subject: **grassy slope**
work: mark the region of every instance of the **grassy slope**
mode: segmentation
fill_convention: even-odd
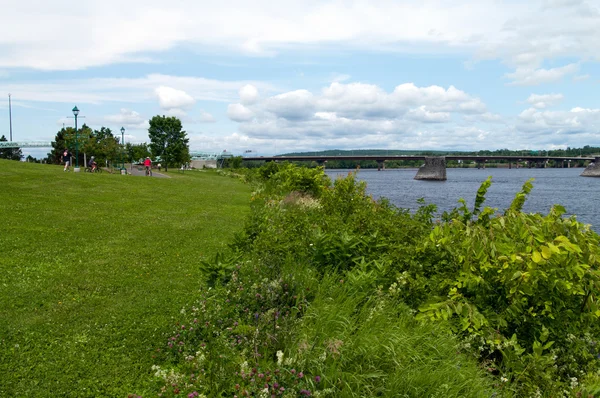
[[[0,396],[126,396],[129,392],[144,393],[150,391],[149,378],[153,350],[164,343],[163,334],[178,317],[178,312],[197,288],[200,274],[196,265],[200,258],[214,254],[241,225],[241,221],[248,210],[249,188],[236,180],[220,177],[210,172],[195,172],[164,179],[103,174],[99,175],[66,173],[58,166],[31,164],[0,160]]]

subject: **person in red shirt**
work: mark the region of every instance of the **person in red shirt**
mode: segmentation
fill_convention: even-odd
[[[144,162],[144,164],[146,171],[146,176],[151,175],[151,170],[152,162],[150,158],[148,157],[147,157]]]

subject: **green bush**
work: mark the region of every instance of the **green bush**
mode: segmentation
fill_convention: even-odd
[[[528,181],[504,215],[483,206],[491,178],[481,184],[471,211],[462,199],[459,207],[434,221],[435,206],[423,204],[414,214],[391,205],[385,200],[374,201],[352,173],[329,184],[322,169],[305,169],[283,164],[262,169],[267,184],[255,188],[251,213],[244,229],[231,244],[235,256],[221,256],[202,264],[210,286],[191,310],[186,310],[185,330],[179,328],[171,337],[166,364],[182,377],[173,382],[161,369],[161,386],[165,395],[177,392],[232,395],[343,396],[563,396],[598,393],[599,361],[599,236],[573,218],[563,218],[564,209],[556,205],[548,215],[522,213],[522,206],[533,185]]]
[[[598,268],[600,252],[598,235],[572,217],[563,219],[564,209],[560,206],[554,206],[548,215],[522,213],[521,209],[525,199],[532,187],[528,181],[504,215],[493,216],[493,209],[479,209],[490,180],[482,185],[473,214],[461,208],[444,223],[435,227],[427,240],[417,248],[421,268],[410,270],[407,277],[412,281],[426,279],[427,298],[421,306],[419,319],[450,320],[454,331],[472,345],[476,346],[482,359],[490,361],[509,382],[515,382],[518,394],[532,394],[539,390],[547,394],[553,394],[576,387],[581,376],[599,369],[600,309],[597,302],[600,289],[600,274]],[[416,285],[417,289],[423,291],[423,285]]]

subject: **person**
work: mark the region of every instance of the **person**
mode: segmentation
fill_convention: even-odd
[[[151,167],[152,163],[151,159],[148,157],[147,157],[144,162],[145,169],[146,171],[146,175],[150,175],[151,171]]]
[[[95,172],[97,167],[97,162],[96,164],[95,157],[93,156],[91,156],[89,163],[88,161],[88,166],[91,170],[91,172]]]
[[[72,155],[70,152],[66,147],[61,157],[61,162],[65,163],[64,164],[64,170],[62,171],[70,171],[69,166],[70,168],[71,159]]]
[[[158,163],[157,166],[159,173],[161,170],[161,163]]]

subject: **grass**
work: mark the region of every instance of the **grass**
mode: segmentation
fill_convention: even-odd
[[[249,188],[236,180],[219,176],[215,172],[170,173],[171,179],[147,178],[107,174],[64,173],[62,167],[0,160],[0,396],[54,397],[61,396],[96,397],[118,397],[133,393],[149,396],[153,390],[150,377],[154,350],[164,344],[164,336],[178,319],[179,310],[190,301],[201,280],[198,264],[201,259],[212,256],[228,242],[249,210]]]

